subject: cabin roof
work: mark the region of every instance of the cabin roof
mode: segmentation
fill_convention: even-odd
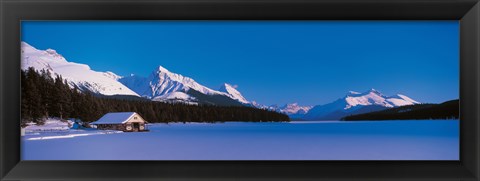
[[[135,112],[111,112],[113,113],[108,113],[106,114],[98,120],[94,122],[90,123],[91,124],[122,124],[127,122],[132,116],[136,114]]]

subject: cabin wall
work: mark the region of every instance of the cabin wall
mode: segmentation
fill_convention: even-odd
[[[136,114],[130,118],[125,124],[126,125],[125,130],[130,131],[145,131],[146,129],[146,122],[140,115]],[[134,128],[134,123],[139,123],[139,128],[137,129]],[[127,130],[126,127],[131,127],[131,130]]]
[[[138,129],[135,129],[133,123],[127,123],[125,124],[103,124],[97,125],[97,129],[106,130],[118,130],[127,132],[140,131],[145,131],[146,129],[146,127],[144,123],[139,123],[139,125]],[[130,127],[130,130],[126,128],[129,127]]]
[[[99,124],[98,126],[97,124],[97,129],[106,130],[115,130],[126,131],[126,126],[122,124]]]

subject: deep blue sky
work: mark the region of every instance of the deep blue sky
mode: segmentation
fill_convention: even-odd
[[[238,90],[248,99],[267,105],[297,102],[303,105],[314,105],[327,103],[342,97],[350,90],[363,92],[373,87],[387,95],[402,93],[418,101],[436,103],[459,98],[459,21],[95,21],[23,21],[22,26],[22,40],[39,49],[54,48],[69,61],[87,64],[95,71],[111,71],[121,75],[134,74],[148,76],[157,66],[161,65],[172,71],[192,78],[201,84],[216,89],[224,82],[239,86]]]

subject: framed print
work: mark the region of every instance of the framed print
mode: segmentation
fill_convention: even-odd
[[[400,180],[418,179],[447,180],[479,180],[478,139],[478,81],[479,9],[477,1],[360,1],[356,2],[300,1],[229,2],[203,1],[71,1],[2,1],[2,75],[1,80],[2,180],[39,179],[132,179],[266,179],[309,180],[361,179]],[[79,169],[83,174],[75,174]]]
[[[252,21],[163,21],[22,21],[21,47],[22,91],[21,113],[23,134],[21,145],[22,160],[384,160],[459,160],[459,25],[457,21]],[[37,47],[45,44],[58,47],[57,49]]]

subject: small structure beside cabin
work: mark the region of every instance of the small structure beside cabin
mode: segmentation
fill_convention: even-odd
[[[113,113],[108,113],[106,114],[98,120],[89,124],[94,125],[96,125],[97,129],[108,130],[118,130],[126,132],[134,132],[149,131],[146,127],[147,122],[138,114],[135,112],[111,112]]]
[[[86,127],[86,124],[80,120],[78,119],[74,119],[70,121],[74,122],[73,123],[73,124],[70,129],[83,129],[89,126],[87,125]]]

